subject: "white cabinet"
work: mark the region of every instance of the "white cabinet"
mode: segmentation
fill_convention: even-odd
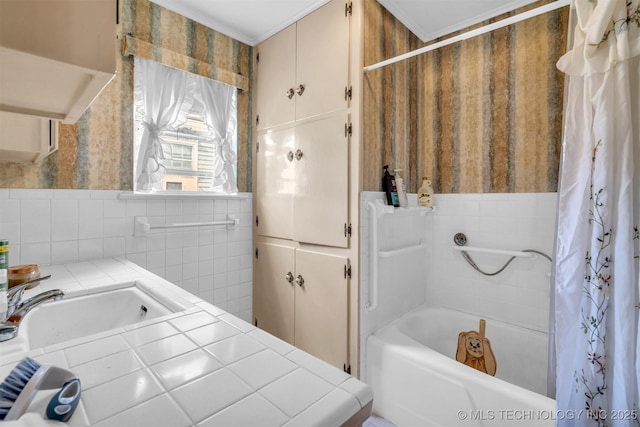
[[[348,365],[348,305],[350,265],[347,258],[295,247],[261,242],[256,245],[255,277],[254,282],[254,323],[259,327],[307,352],[341,368]]]
[[[253,302],[254,324],[264,330],[276,336],[289,343],[294,344],[294,304],[295,286],[294,282],[295,276],[295,249],[289,246],[261,243],[257,243],[254,267]]]
[[[266,129],[278,125],[292,123],[295,119],[296,96],[294,87],[296,86],[296,24],[293,24],[265,41],[258,46],[257,62],[256,95],[257,99],[256,103],[257,113],[256,124],[258,129]]]
[[[90,104],[115,75],[117,43],[116,36],[116,0],[0,0],[0,111],[32,115],[74,124]]]
[[[351,208],[358,185],[357,170],[352,172],[353,155],[359,144],[352,144],[351,114],[359,118],[352,105],[360,105],[357,98],[351,99],[350,68],[353,43],[350,38],[351,2],[332,0],[323,6],[259,45],[256,67],[256,142],[254,184],[254,194],[256,255],[253,278],[254,314],[257,326],[336,366],[349,370],[358,361],[357,348],[357,282],[351,286],[351,261],[357,263],[357,239],[351,239],[351,212],[357,212],[357,207]]]
[[[295,189],[295,127],[288,128],[259,133],[256,157],[256,165],[255,188],[256,198],[255,202],[256,230],[259,235],[276,237],[285,239],[293,240],[293,201]]]
[[[40,161],[58,148],[58,122],[28,115],[0,112],[0,163],[36,163]]]
[[[257,77],[257,130],[270,128],[325,113],[347,108],[348,94],[349,22],[344,0],[333,0],[289,27],[273,36],[258,46]]]
[[[349,18],[344,0],[333,0],[258,46],[257,83],[257,122],[258,136],[256,156],[256,223],[258,235],[328,246],[348,247],[350,223],[348,218],[349,174],[349,68]]]
[[[296,120],[317,115],[321,113],[336,111],[347,108],[349,83],[348,73],[349,53],[349,16],[347,12],[347,3],[343,0],[333,0],[313,13],[299,21],[297,28],[296,65]],[[304,88],[303,95],[299,94],[301,84]]]
[[[348,152],[349,144],[348,133],[344,128],[349,125],[346,115],[339,114],[322,120],[306,122],[296,128],[296,173],[294,197],[294,239],[298,241],[340,247],[348,247],[348,169]]]
[[[312,251],[296,249],[295,309],[294,324],[295,337],[294,342],[296,346],[340,368],[345,368],[349,366],[348,357],[348,305],[350,268],[348,258]]]
[[[339,247],[348,247],[348,185],[349,181],[348,170],[349,137],[345,129],[348,124],[348,117],[345,112],[320,119],[306,121],[295,126],[260,133],[258,140],[256,178],[256,229],[258,234],[308,243]]]

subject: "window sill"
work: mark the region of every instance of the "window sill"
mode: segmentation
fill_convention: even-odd
[[[119,199],[128,200],[133,200],[137,199],[141,200],[158,199],[194,199],[192,198],[200,199],[223,200],[229,200],[248,199],[252,198],[252,193],[238,193],[233,195],[201,192],[173,192],[167,191],[165,192],[146,193],[128,192],[121,192],[118,196]]]

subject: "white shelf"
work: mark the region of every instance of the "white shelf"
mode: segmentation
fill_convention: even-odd
[[[419,251],[427,248],[427,244],[417,244],[419,245],[410,246],[394,250],[384,251],[378,251],[378,256],[381,258],[389,258],[393,257],[407,254]]]
[[[374,205],[378,216],[385,214],[397,214],[414,213],[418,213],[422,216],[435,211],[436,207],[411,206],[405,207],[396,207],[389,205],[385,204],[382,200],[378,199],[374,201],[367,202]]]

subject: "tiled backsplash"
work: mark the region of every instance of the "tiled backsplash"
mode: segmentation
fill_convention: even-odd
[[[56,190],[0,189],[0,237],[10,241],[10,265],[33,263],[41,265],[65,263],[107,257],[124,257],[194,294],[247,321],[251,321],[252,299],[252,230],[251,226],[252,200],[249,193],[226,197],[211,197],[121,198],[121,191]],[[225,226],[176,229],[170,230],[150,230],[146,236],[134,236],[134,217],[147,217],[151,224],[202,222],[227,219],[227,215],[239,219],[239,225],[228,231]]]
[[[475,271],[453,247],[453,237],[458,231],[466,234],[469,246],[511,250],[536,249],[551,256],[553,251],[557,197],[556,193],[476,194],[437,194],[435,198],[436,210],[427,214],[417,223],[411,223],[411,219],[402,220],[403,225],[393,229],[394,218],[409,215],[400,211],[386,216],[379,230],[380,246],[389,245],[399,248],[402,244],[413,245],[419,241],[427,245],[423,253],[398,257],[391,262],[379,262],[379,305],[375,311],[369,312],[363,307],[369,301],[370,227],[368,200],[382,200],[383,192],[362,192],[361,197],[361,348],[365,348],[366,337],[416,307],[425,303],[443,306],[541,331],[548,332],[550,288],[549,283],[550,262],[543,257],[517,258],[501,273],[492,277],[486,277]],[[494,272],[509,260],[509,256],[469,253],[477,265],[485,271]],[[397,231],[407,232],[407,226],[410,232],[398,240]],[[410,203],[416,204],[415,194],[410,194]],[[385,235],[395,236],[390,240],[385,240]],[[423,256],[417,260],[408,257]]]

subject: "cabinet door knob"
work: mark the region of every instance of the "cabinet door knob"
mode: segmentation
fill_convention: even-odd
[[[291,151],[289,151],[287,155],[287,158],[289,162],[292,162],[294,158],[294,153]]]
[[[295,157],[298,161],[299,160],[303,157],[303,152],[299,149],[297,149],[295,153]]]
[[[304,284],[304,280],[302,276],[300,275],[298,275],[295,280],[297,285],[298,284],[301,288]]]
[[[289,98],[287,99],[292,99],[295,93],[293,88],[289,88],[286,93],[286,96]]]
[[[305,86],[304,84],[300,84],[296,89],[296,93],[300,96],[302,96],[305,90]]]
[[[292,273],[290,272],[288,272],[285,277],[285,278],[288,283],[292,283],[294,279],[294,277]]]

